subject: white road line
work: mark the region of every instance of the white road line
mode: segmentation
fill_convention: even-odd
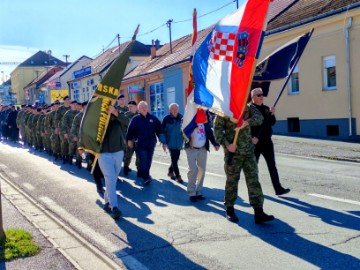
[[[359,201],[355,201],[351,200],[338,198],[324,195],[312,193],[313,194],[308,194],[308,195],[320,198],[325,199],[336,201],[347,203],[351,204],[360,205],[360,202]]]
[[[9,175],[13,178],[17,178],[20,176],[15,172],[10,172]]]
[[[217,173],[206,172],[205,174],[214,176],[219,177],[224,177],[225,174],[224,172],[224,175],[216,174]],[[153,160],[153,163],[156,163],[162,165],[168,166],[171,164],[167,163],[166,163],[158,161]],[[179,166],[180,169],[184,170],[188,170],[188,167]]]
[[[48,197],[41,197],[40,200],[51,208],[55,212],[62,217],[66,217],[66,220],[74,227],[79,230],[90,238],[95,240],[102,246],[117,256],[121,256],[121,259],[117,258],[120,262],[125,264],[129,269],[147,270],[148,268],[133,257],[124,251],[119,251],[119,248],[106,238],[97,232],[74,216],[72,215]]]
[[[34,186],[29,183],[23,183],[23,186],[27,189],[31,191],[35,189]]]

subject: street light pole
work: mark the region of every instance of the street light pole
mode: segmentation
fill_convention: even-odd
[[[170,52],[172,55],[172,46],[171,31],[171,23],[173,22],[172,18],[171,20],[168,20],[167,23],[166,23],[169,28],[169,32],[170,42]]]

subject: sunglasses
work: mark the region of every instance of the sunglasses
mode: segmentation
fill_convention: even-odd
[[[254,96],[261,97],[264,95],[262,94],[257,94]]]

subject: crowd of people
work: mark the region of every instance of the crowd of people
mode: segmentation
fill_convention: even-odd
[[[126,177],[131,170],[130,165],[133,154],[136,153],[136,164],[137,177],[142,178],[144,185],[149,185],[153,181],[150,173],[155,146],[159,140],[164,151],[169,151],[171,159],[167,174],[169,178],[181,184],[185,181],[181,176],[178,163],[182,148],[185,151],[188,163],[187,182],[187,194],[191,202],[195,203],[207,199],[201,191],[204,183],[208,151],[211,143],[217,152],[221,145],[224,150],[224,168],[226,179],[224,203],[226,207],[226,218],[232,222],[238,222],[234,207],[238,194],[238,185],[241,171],[244,172],[250,204],[254,210],[254,219],[256,224],[273,220],[274,216],[266,214],[263,209],[264,197],[258,176],[258,162],[260,155],[264,156],[268,167],[276,195],[284,195],[291,190],[281,186],[275,161],[274,148],[271,138],[272,132],[271,126],[275,124],[275,108],[270,108],[263,104],[263,94],[261,88],[256,88],[251,91],[252,102],[249,103],[244,114],[242,126],[237,128],[237,124],[227,117],[216,116],[214,123],[207,122],[198,124],[186,142],[182,133],[182,115],[179,111],[179,106],[176,102],[169,105],[169,114],[165,116],[161,122],[157,117],[150,113],[148,103],[141,100],[138,105],[135,101],[126,102],[125,95],[118,95],[116,104],[108,109],[110,119],[98,158],[98,162],[94,162],[94,156],[88,153],[87,158],[89,171],[93,165],[93,175],[98,193],[104,193],[104,210],[109,213],[114,219],[118,219],[122,214],[119,207],[116,192],[116,185],[121,169]],[[20,137],[25,145],[39,151],[45,151],[56,160],[62,160],[63,164],[73,164],[73,159],[77,168],[82,169],[82,160],[85,155],[79,136],[80,125],[87,103],[79,103],[65,96],[61,105],[58,100],[47,106],[22,105],[19,112],[12,106],[2,107],[0,114],[2,138],[18,141]],[[105,190],[103,183],[103,178],[105,183]]]

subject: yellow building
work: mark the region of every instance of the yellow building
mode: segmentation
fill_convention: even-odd
[[[24,91],[24,87],[34,80],[36,80],[42,72],[51,70],[51,66],[60,66],[65,67],[66,65],[65,63],[55,57],[51,55],[51,51],[46,52],[40,51],[35,54],[16,67],[11,73],[12,90],[16,95],[16,99],[18,104],[22,104],[26,102],[30,102],[30,98]]]
[[[360,1],[350,0],[337,1],[323,0],[296,0],[286,9],[271,20],[268,25],[266,37],[263,44],[260,59],[266,56],[292,39],[314,28],[314,32],[289,82],[276,107],[277,122],[274,128],[274,133],[278,134],[315,137],[334,139],[359,139],[360,135],[360,75],[359,49],[360,45]],[[267,105],[273,104],[285,80],[271,83],[269,94],[265,101]]]

